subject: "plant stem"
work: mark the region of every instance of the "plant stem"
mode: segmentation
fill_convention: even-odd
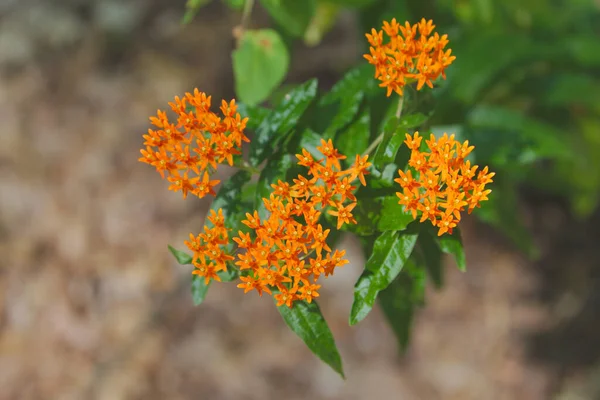
[[[382,132],[369,146],[362,155],[362,156],[370,154],[382,141],[384,136],[384,132]],[[402,113],[403,105],[403,97],[400,97],[397,109],[396,110],[395,116],[398,120],[399,119]]]
[[[248,25],[254,4],[254,0],[245,0],[242,12],[242,16],[240,24],[234,29],[234,35],[237,41],[237,47],[239,47],[242,38],[245,30],[246,30]]]
[[[241,163],[237,162],[236,162],[232,165],[239,169],[244,170],[254,175],[255,174],[260,174],[260,170],[250,165],[246,160],[242,160]]]

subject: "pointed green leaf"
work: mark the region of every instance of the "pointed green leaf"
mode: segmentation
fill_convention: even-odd
[[[263,6],[274,20],[284,29],[292,35],[298,37],[303,36],[316,10],[316,0],[260,0]]]
[[[279,34],[275,30],[266,29],[262,30],[249,30],[244,32],[239,47],[232,52],[236,94],[241,101],[250,105],[255,105],[265,100],[282,81],[287,73],[289,62],[289,53]]]
[[[225,5],[234,10],[240,11],[244,6],[245,0],[222,0],[225,4]]]
[[[449,254],[453,256],[457,264],[458,268],[462,271],[466,271],[466,262],[465,255],[460,232],[459,228],[454,228],[452,235],[446,234],[439,236],[436,240],[440,248],[444,253]]]
[[[351,325],[353,325],[365,318],[372,308],[380,291],[385,289],[398,275],[411,255],[419,233],[407,232],[400,233],[392,231],[388,231],[381,234],[374,243],[373,251],[366,263],[365,268],[355,285],[354,294],[354,299],[349,320]]]
[[[204,277],[197,275],[193,275],[192,280],[192,284],[191,289],[193,302],[195,306],[199,305],[203,302],[205,298],[212,281],[207,284],[206,285]]]
[[[257,129],[250,146],[250,153],[249,158],[250,162],[253,166],[257,166],[268,157],[275,152],[277,146],[296,125],[304,113],[315,98],[317,91],[317,79],[311,79],[295,88],[284,96],[284,100],[261,123]]]
[[[387,164],[393,162],[398,151],[404,140],[404,135],[401,134],[398,125],[398,118],[393,117],[386,122],[383,133],[383,138],[381,142],[377,147],[373,159],[373,164],[376,168],[381,169]]]
[[[427,115],[420,113],[413,113],[415,114],[402,115],[399,120],[398,124],[398,128],[405,130],[411,129],[419,127],[425,123],[429,118]]]
[[[271,112],[271,110],[267,108],[256,105],[254,107],[242,102],[237,103],[238,111],[242,118],[248,118],[246,128],[251,131],[256,131],[263,119],[267,118]]]
[[[364,97],[365,89],[367,89],[373,84],[372,71],[369,65],[362,64],[359,67],[352,69],[334,85],[330,91],[323,96],[319,102],[320,106],[325,106],[339,103],[337,111],[323,135],[326,138],[333,138],[338,131],[352,122],[358,112]]]
[[[426,268],[436,288],[440,288],[443,286],[444,272],[442,262],[442,251],[428,229],[422,229],[426,231],[421,233],[418,240],[418,244],[425,263]]]
[[[167,246],[169,250],[173,255],[179,264],[183,265],[187,265],[192,264],[192,260],[193,260],[192,256],[180,250],[175,249],[175,248],[170,245]]]
[[[384,290],[379,294],[378,301],[390,326],[395,334],[401,351],[405,351],[409,342],[416,307],[422,304],[424,296],[425,284],[425,273],[423,269],[419,267],[412,258],[407,261],[404,269],[396,279]]]
[[[223,184],[211,205],[210,209],[216,211],[222,208],[225,221],[225,226],[233,232],[233,234],[237,234],[238,230],[244,230],[244,226],[241,222],[242,218],[253,204],[242,200],[243,191],[246,185],[250,183],[251,176],[249,172],[240,170],[227,180]],[[209,227],[212,224],[207,219],[206,223]]]
[[[182,20],[182,24],[186,24],[190,23],[198,12],[200,8],[207,4],[210,0],[188,0],[186,4],[186,11]]]
[[[341,153],[347,156],[346,163],[349,165],[353,163],[357,154],[362,154],[367,148],[369,144],[370,130],[370,115],[368,112],[364,112],[353,122],[345,129],[338,132],[335,140],[335,144]]]
[[[285,305],[278,307],[278,310],[287,324],[304,342],[313,353],[343,377],[344,375],[341,358],[336,346],[334,338],[321,312],[319,307],[315,301],[309,304],[304,301],[296,301],[291,309]]]
[[[414,219],[411,213],[404,210],[402,205],[398,204],[398,197],[394,196],[387,196],[383,198],[382,203],[383,207],[381,213],[382,217],[379,221],[377,228],[380,231],[400,231],[405,230],[410,223],[414,221]]]
[[[271,158],[269,160],[260,175],[255,196],[254,205],[254,209],[258,211],[259,217],[263,220],[268,217],[269,213],[264,204],[263,198],[269,199],[270,195],[274,190],[271,186],[271,184],[277,184],[279,179],[286,183],[286,176],[287,172],[293,165],[293,157],[291,154],[277,153]]]

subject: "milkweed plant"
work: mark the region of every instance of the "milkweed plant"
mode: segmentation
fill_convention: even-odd
[[[343,376],[342,362],[333,337],[316,301],[328,301],[321,293],[327,278],[348,263],[346,250],[336,245],[343,231],[359,236],[367,260],[355,286],[349,322],[352,326],[366,317],[378,301],[402,349],[407,346],[412,318],[417,307],[423,305],[426,279],[442,285],[442,253],[451,254],[462,271],[466,266],[459,228],[461,218],[489,198],[493,172],[472,163],[469,156],[474,148],[451,132],[436,134],[423,131],[431,112],[415,112],[419,93],[435,88],[455,60],[448,35],[436,33],[432,20],[400,24],[394,18],[366,34],[364,62],[347,72],[329,91],[319,90],[316,78],[294,86],[276,99],[272,95],[271,108],[259,106],[280,82],[272,83],[268,94],[250,93],[257,82],[248,82],[241,72],[236,73],[236,91],[242,100],[221,100],[218,111],[211,96],[197,89],[174,98],[169,112],[160,110],[150,120],[152,128],[144,135],[140,161],[155,168],[170,190],[181,193],[184,199],[213,198],[204,226],[176,248],[168,247],[180,264],[194,266],[190,274],[194,303],[202,303],[212,282],[232,282],[246,294],[270,295],[286,323],[306,344],[314,354]],[[238,45],[233,55],[233,62],[251,63],[246,43],[263,48],[277,64],[279,41],[271,30],[246,30],[242,25],[237,31]],[[223,182],[213,176],[222,164],[238,170]]]

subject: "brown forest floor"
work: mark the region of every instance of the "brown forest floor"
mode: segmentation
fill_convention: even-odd
[[[572,279],[568,287],[593,289],[585,272],[570,278],[554,269],[543,275],[489,229],[467,220],[464,230],[469,271],[463,275],[450,265],[445,290],[428,292],[428,306],[418,316],[411,349],[403,359],[396,356],[394,339],[377,311],[358,326],[350,328],[347,323],[353,284],[364,261],[359,253],[350,254],[352,263],[328,281],[320,303],[336,338],[345,363],[347,381],[342,381],[312,355],[288,329],[268,299],[244,295],[232,285],[213,285],[204,305],[194,309],[189,293],[189,270],[173,263],[165,244],[178,244],[201,226],[207,203],[175,195],[151,168],[137,162],[142,133],[148,128],[147,118],[174,96],[197,86],[217,98],[231,97],[230,36],[238,17],[213,4],[183,32],[178,24],[183,2],[163,7],[148,1],[133,2],[129,14],[118,7],[119,1],[96,1],[94,7],[77,0],[56,2],[26,1],[0,6],[0,311],[0,399],[307,399],[547,399],[562,386],[562,377],[579,379],[579,357],[562,370],[555,359],[540,357],[550,348],[564,348],[565,335],[537,337],[583,309],[580,296],[553,284]],[[292,77],[298,81],[310,76],[333,77],[357,59],[352,21],[348,19],[317,49],[297,49]],[[553,247],[557,228],[567,223],[560,208],[549,206],[540,211],[548,225],[540,239],[545,248]],[[598,358],[585,349],[593,349],[598,331],[590,330],[584,318],[581,349],[562,353],[588,355],[587,366]],[[119,34],[120,25],[109,18],[116,7],[131,28]],[[544,290],[554,293],[571,293],[571,297],[543,297]],[[344,247],[354,248],[354,238],[346,237]],[[573,262],[590,264],[585,253]],[[573,253],[573,246],[563,249],[563,255]]]

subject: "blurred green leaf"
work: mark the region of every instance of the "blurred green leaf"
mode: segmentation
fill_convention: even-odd
[[[245,0],[222,0],[225,5],[234,10],[238,10],[236,11],[242,10],[243,7],[245,3]]]
[[[258,211],[259,217],[263,220],[268,217],[269,213],[264,204],[263,198],[269,199],[270,195],[273,191],[271,184],[277,184],[279,179],[286,182],[286,176],[287,172],[293,165],[294,156],[290,154],[280,152],[271,157],[264,168],[261,172],[257,186],[254,204],[254,209]]]
[[[466,271],[466,260],[463,246],[460,232],[459,228],[454,228],[452,235],[446,233],[441,236],[439,236],[435,239],[440,248],[442,252],[452,255],[454,259],[457,264],[458,269],[462,271]]]
[[[182,20],[182,24],[186,24],[190,23],[198,12],[200,8],[207,4],[211,0],[187,0],[186,5],[186,10]]]
[[[550,158],[567,159],[571,157],[571,153],[560,130],[550,125],[534,119],[525,115],[521,112],[502,107],[486,106],[481,105],[475,108],[468,116],[468,123],[471,128],[475,129],[497,129],[518,134],[518,138],[524,144],[530,143],[532,149],[538,157],[542,158],[546,157]],[[510,146],[514,147],[515,142],[507,135],[505,143]],[[479,152],[484,150],[479,146]]]
[[[389,324],[397,338],[399,347],[401,351],[405,351],[409,343],[415,311],[415,307],[422,305],[424,297],[425,287],[425,273],[424,269],[419,267],[412,258],[407,261],[403,270],[399,275],[387,288],[380,292],[378,299],[380,305]]]
[[[317,94],[317,79],[311,79],[295,88],[287,94],[282,102],[270,113],[268,117],[262,120],[250,145],[250,154],[249,158],[250,162],[253,166],[257,166],[273,153],[280,142],[296,125]]]
[[[531,258],[536,259],[539,255],[539,251],[535,246],[532,240],[530,232],[523,226],[522,219],[519,214],[519,205],[517,192],[514,183],[510,183],[497,180],[494,184],[493,191],[490,195],[488,201],[482,203],[481,208],[475,211],[476,215],[482,220],[493,226],[513,241],[515,245]]]
[[[600,67],[600,44],[597,35],[575,35],[569,34],[562,43],[573,60],[580,65],[584,67]]]
[[[274,20],[284,29],[293,36],[302,37],[310,23],[316,11],[317,0],[260,0],[260,2]]]
[[[444,276],[444,272],[442,262],[442,251],[432,235],[431,230],[423,229],[418,241],[418,245],[421,251],[425,264],[427,270],[436,288],[440,288],[443,286]]]
[[[394,196],[387,196],[382,200],[383,207],[381,213],[383,217],[379,221],[377,228],[380,231],[401,231],[406,229],[410,223],[414,221],[412,214],[403,210],[403,206],[398,203],[398,197]]]
[[[600,85],[598,81],[590,76],[582,74],[568,74],[564,73],[555,77],[542,100],[547,104],[551,106],[565,106],[569,107],[573,105],[578,105],[590,107],[600,107]]]
[[[311,21],[304,35],[304,43],[308,46],[315,46],[319,44],[326,33],[329,32],[334,25],[337,17],[341,8],[340,6],[329,1],[318,1],[316,12]]]
[[[296,301],[291,309],[284,305],[277,308],[279,311],[286,323],[304,342],[313,353],[344,378],[343,368],[341,358],[336,346],[334,338],[321,312],[319,307],[315,301],[309,304],[304,301]]]
[[[376,240],[374,244],[373,251],[366,263],[365,268],[355,285],[354,296],[354,300],[351,311],[349,322],[353,325],[365,318],[371,310],[376,300],[378,293],[386,288],[399,274],[412,252],[416,242],[418,234],[411,232],[404,232],[400,233],[392,231],[388,231],[381,234]]]
[[[232,54],[236,93],[241,101],[252,106],[264,101],[282,81],[287,73],[289,62],[289,54],[284,42],[276,31],[269,29],[261,30],[248,30],[244,32],[239,46]]]
[[[365,7],[370,5],[374,3],[379,0],[327,0],[327,2],[334,4],[338,4],[338,5],[346,7],[359,8]]]
[[[499,75],[517,63],[535,59],[540,56],[541,50],[527,35],[522,35],[502,33],[482,33],[477,35],[473,35],[471,40],[463,44],[463,48],[455,48],[453,52],[457,56],[457,60],[448,71],[449,78],[452,82],[452,91],[457,98],[467,104],[473,104],[481,95],[482,91],[498,79]]]

